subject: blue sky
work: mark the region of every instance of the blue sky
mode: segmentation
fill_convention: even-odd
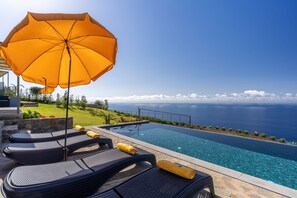
[[[297,1],[291,0],[279,1],[271,0],[248,0],[244,1],[230,0],[226,1],[212,0],[205,1],[187,0],[128,0],[124,1],[120,0],[74,0],[0,0],[1,11],[0,16],[0,40],[4,40],[11,29],[24,18],[27,12],[47,12],[78,13],[87,12],[116,36],[118,40],[118,47],[117,62],[114,68],[96,81],[88,85],[71,88],[71,94],[78,95],[85,95],[90,100],[107,98],[112,102],[232,102],[292,102],[297,103],[297,25]],[[36,86],[33,84],[22,82],[25,87]],[[53,94],[62,93],[63,89],[57,89]],[[15,83],[15,78],[11,76],[11,83]]]

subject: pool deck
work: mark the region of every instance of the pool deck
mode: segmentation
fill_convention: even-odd
[[[295,190],[276,184],[257,178],[235,171],[191,157],[156,146],[125,136],[102,129],[98,128],[98,126],[91,126],[86,129],[99,132],[100,134],[113,140],[113,144],[115,145],[119,142],[123,142],[138,147],[154,154],[158,160],[164,159],[182,164],[211,175],[214,181],[215,191],[217,197],[223,197],[242,198],[247,197],[258,198],[267,197],[271,198],[292,197],[297,197],[297,190]],[[111,181],[101,188],[100,191],[107,189],[127,179],[132,175],[141,171],[148,167],[145,165],[138,165],[116,175]],[[1,148],[0,163],[0,185],[2,185],[5,175],[13,168],[20,165],[13,161],[4,157]],[[77,152],[77,157],[86,153],[84,152],[91,152],[95,148],[88,147]],[[6,144],[5,142],[2,147]]]
[[[157,160],[165,159],[173,162],[177,162],[197,170],[207,173],[213,177],[216,195],[219,197],[235,197],[233,198],[250,197],[256,198],[265,197],[273,198],[282,197],[297,197],[297,190],[292,189],[245,174],[229,169],[210,163],[179,153],[166,149],[141,141],[119,134],[104,129],[100,129],[96,126],[97,127],[90,127],[92,130],[97,131],[101,134],[112,139],[115,146],[119,142],[127,143],[145,150],[155,154]]]

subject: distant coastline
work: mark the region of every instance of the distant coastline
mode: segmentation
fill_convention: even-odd
[[[284,138],[288,141],[292,141],[297,142],[297,104],[277,104],[267,103],[263,104],[255,103],[234,103],[230,104],[206,103],[128,103],[110,103],[110,109],[136,114],[138,107],[175,113],[188,114],[192,116],[192,123],[196,125],[217,127],[215,126],[223,127],[226,129],[231,128],[234,130],[240,130],[242,131],[246,130],[250,133],[256,131],[260,134],[265,133],[266,137],[274,136],[278,138]]]

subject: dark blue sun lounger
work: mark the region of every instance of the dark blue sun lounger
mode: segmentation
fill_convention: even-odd
[[[18,198],[29,197],[40,198],[79,197],[86,197],[93,194],[110,178],[125,168],[136,163],[145,161],[150,163],[152,166],[156,165],[156,160],[154,155],[138,148],[137,147],[138,153],[135,155],[130,155],[116,149],[111,149],[103,151],[94,155],[77,160],[41,165],[23,166],[17,167],[10,171],[4,179],[1,191],[4,197],[13,198],[17,197]]]
[[[20,163],[25,165],[42,164],[58,162],[63,160],[64,154],[64,139],[59,140],[46,142],[30,143],[12,143],[3,148],[3,154],[7,157]],[[80,135],[68,138],[67,139],[67,152],[69,156],[75,151],[83,147],[94,144],[106,145],[110,148],[113,148],[112,139],[104,137],[96,138],[92,138],[86,135]]]
[[[214,187],[212,178],[210,175],[197,171],[196,170],[196,175],[193,179],[189,180],[178,176],[163,170],[157,167],[154,167],[143,172],[135,176],[113,188],[102,193],[99,193],[92,196],[90,198],[140,198],[157,198],[161,197],[166,198],[187,198],[193,197],[197,195],[210,195],[210,197],[215,197]],[[207,194],[203,189],[208,189],[209,191]]]
[[[10,142],[15,143],[27,143],[42,142],[58,140],[63,139],[65,136],[65,130],[60,130],[62,131],[58,131],[46,133],[17,133],[9,135],[8,139],[9,139]],[[82,131],[80,132],[73,129],[68,129],[67,132],[67,137],[79,136],[80,135],[86,134],[86,131]]]

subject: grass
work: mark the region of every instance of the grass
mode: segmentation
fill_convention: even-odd
[[[69,110],[69,117],[73,117],[73,124],[76,125],[78,124],[83,126],[100,125],[105,124],[105,119],[103,115],[100,115],[103,113],[107,115],[111,114],[111,118],[110,122],[111,124],[118,123],[122,122],[123,119],[128,120],[135,120],[135,118],[133,117],[129,117],[121,115],[112,111],[93,108],[88,108],[85,110],[78,109],[77,107],[71,107]],[[47,117],[53,115],[56,117],[66,117],[66,109],[62,107],[57,108],[56,105],[52,105],[39,103],[39,107],[21,107],[22,112],[25,112],[29,110],[34,111],[36,111],[43,115]],[[93,113],[90,112],[92,111]]]

